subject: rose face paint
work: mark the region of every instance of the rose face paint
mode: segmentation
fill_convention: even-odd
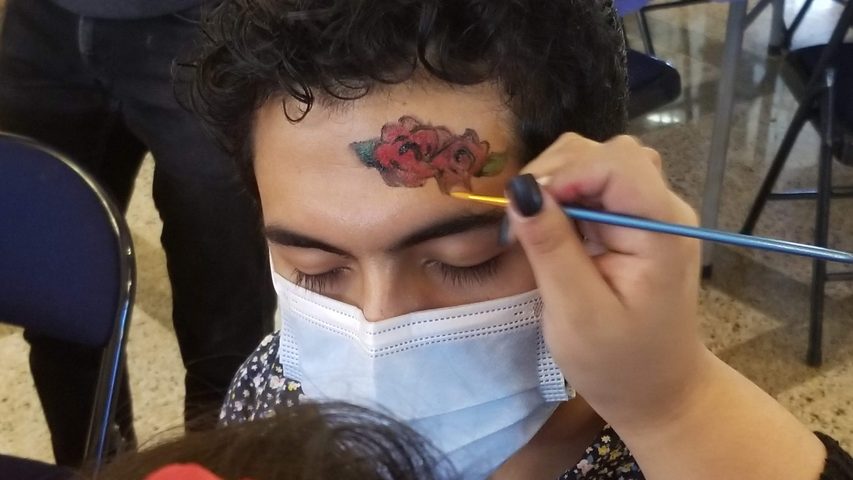
[[[471,191],[471,178],[497,175],[504,169],[507,159],[506,153],[490,152],[490,143],[480,140],[478,135],[473,129],[466,129],[462,135],[455,135],[445,127],[436,127],[423,123],[411,116],[403,116],[398,121],[384,125],[379,138],[350,143],[351,147],[364,165],[378,170],[386,184],[393,187],[422,187],[431,178],[435,178],[441,191],[446,194],[459,185]]]

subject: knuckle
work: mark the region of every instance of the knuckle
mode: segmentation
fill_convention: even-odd
[[[642,156],[652,163],[655,166],[659,169],[661,168],[663,163],[662,158],[659,152],[651,147],[643,146],[641,148]]]
[[[559,136],[559,140],[564,141],[573,141],[581,140],[585,139],[580,134],[573,132],[564,132]]]
[[[697,212],[691,207],[687,205],[685,217],[689,225],[694,226],[699,226],[700,222],[700,218]]]
[[[617,146],[630,147],[636,147],[641,145],[641,143],[637,137],[630,135],[624,134],[615,136],[609,143]]]
[[[661,203],[662,212],[667,212],[666,217],[672,222],[690,226],[697,226],[699,223],[699,216],[695,209],[674,191],[668,190],[665,197],[662,198],[663,203]]]
[[[557,143],[564,147],[570,147],[577,148],[590,145],[596,143],[574,132],[567,132],[560,135],[558,139]]]
[[[673,193],[676,199],[680,218],[682,223],[691,226],[698,226],[700,222],[699,216],[696,210],[681,198]]]

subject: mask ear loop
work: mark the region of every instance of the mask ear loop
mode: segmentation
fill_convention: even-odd
[[[281,316],[279,298],[278,300],[279,295],[277,293],[276,298],[276,306],[274,310],[273,317],[273,332],[279,332],[282,327],[282,321]],[[274,266],[272,255],[271,251],[268,248],[268,256],[270,275],[270,279],[274,286],[275,284],[275,278],[276,272]]]

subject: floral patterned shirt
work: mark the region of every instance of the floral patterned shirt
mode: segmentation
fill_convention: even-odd
[[[304,396],[300,383],[287,377],[278,358],[279,334],[275,333],[265,338],[239,369],[230,387],[219,418],[222,425],[244,422],[273,415],[275,408],[281,405],[290,406],[296,405]],[[609,427],[605,427],[573,468],[565,472],[558,480],[641,480],[645,479],[636,462],[617,434]]]

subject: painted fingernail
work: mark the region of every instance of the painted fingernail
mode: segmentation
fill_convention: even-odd
[[[530,173],[512,178],[509,182],[507,187],[508,193],[514,206],[521,215],[525,217],[530,217],[539,213],[543,206],[543,199],[540,187],[535,178]]]

